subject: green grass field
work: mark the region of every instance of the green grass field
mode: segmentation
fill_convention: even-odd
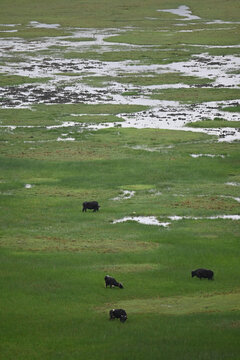
[[[155,10],[176,8],[183,4],[179,0],[149,1],[135,0],[97,1],[55,0],[38,2],[9,0],[2,0],[0,35],[5,53],[0,64],[0,86],[2,92],[9,91],[0,96],[0,133],[1,163],[0,184],[1,211],[0,224],[0,360],[71,360],[75,359],[104,360],[156,360],[236,360],[240,358],[240,313],[239,220],[225,219],[210,219],[211,216],[239,215],[239,189],[240,185],[239,158],[239,141],[219,142],[217,136],[199,132],[148,128],[142,129],[122,127],[123,118],[150,110],[148,105],[135,102],[114,104],[107,100],[96,103],[85,101],[70,103],[64,98],[52,104],[34,101],[27,107],[19,108],[21,100],[33,97],[35,86],[52,85],[55,76],[62,76],[58,89],[60,93],[66,82],[96,87],[100,91],[109,91],[111,82],[121,84],[121,93],[134,100],[142,91],[142,86],[185,84],[194,88],[152,90],[147,99],[173,100],[190,105],[229,100],[235,102],[234,106],[220,105],[219,109],[239,116],[239,88],[223,87],[204,88],[204,84],[211,86],[213,79],[168,72],[156,74],[151,66],[189,60],[207,50],[193,45],[213,45],[221,48],[209,47],[209,55],[237,55],[240,49],[225,45],[239,45],[239,24],[205,24],[212,20],[234,22],[239,20],[239,2],[233,0],[185,1],[194,15],[198,15],[201,19],[182,23],[181,29],[203,29],[198,32],[178,32],[176,15]],[[115,61],[138,61],[143,67],[141,74],[136,71],[94,76],[86,66],[82,71],[56,67],[55,75],[43,70],[40,77],[18,74],[18,64],[24,62],[25,72],[32,59],[43,59],[46,63],[50,59],[104,61],[111,67]],[[108,36],[108,43],[114,42],[115,50],[99,51],[99,47],[78,51],[68,47],[65,52],[60,38],[55,47],[37,50],[30,47],[51,38],[54,47],[54,39],[70,35],[73,27],[102,29],[121,28],[125,31],[117,36]],[[186,125],[195,128],[239,128],[239,118],[231,122],[216,116],[214,120],[200,120]],[[155,216],[159,222],[169,222],[168,226],[145,225],[132,221],[112,223],[127,216]],[[213,282],[191,277],[191,271],[201,267],[212,269],[215,273]],[[124,308],[129,316],[125,323],[109,320],[109,309]],[[104,277],[108,273],[124,284],[124,288],[105,289]],[[32,87],[15,105],[5,106],[8,97],[22,91],[29,83]],[[97,200],[101,206],[98,212],[82,212],[82,202]],[[12,49],[5,44],[14,36],[28,44],[26,48]],[[34,28],[28,25],[32,21],[48,24],[60,24],[59,28]],[[131,199],[112,200],[122,194],[123,190],[135,191]],[[122,43],[155,47],[151,48],[122,48]],[[87,126],[103,124],[103,128],[97,132]],[[16,24],[17,33],[6,32],[11,24]],[[10,64],[15,64],[14,73],[3,69]],[[92,39],[79,36],[75,38],[84,43]],[[203,156],[193,159],[192,154],[211,155],[216,157]],[[188,217],[180,220],[172,220],[172,216]],[[116,124],[111,127],[104,128],[105,123]],[[232,74],[237,76],[237,69],[232,68]]]

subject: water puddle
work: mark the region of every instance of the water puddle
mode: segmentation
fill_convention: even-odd
[[[13,30],[0,30],[0,33],[12,33],[17,32],[19,31],[15,29]]]
[[[207,78],[215,81],[209,87],[239,87],[240,79],[240,74],[231,74],[230,72],[234,69],[238,69],[240,65],[240,58],[237,56],[210,56],[207,52],[199,55],[193,55],[192,59],[186,62],[179,62],[166,65],[163,65],[163,69],[165,67],[171,71],[178,72],[187,76],[196,76],[200,78]]]
[[[156,11],[161,12],[167,12],[180,16],[185,18],[181,19],[182,20],[196,20],[200,19],[200,17],[193,15],[192,14],[192,13],[188,6],[182,5],[175,9],[166,9],[162,10],[160,9]]]
[[[139,46],[104,41],[107,37],[119,34],[132,29],[127,27],[123,29],[70,29],[72,35],[29,41],[15,37],[0,39],[0,55],[13,57],[12,52],[28,53],[25,60],[15,63],[10,61],[0,64],[0,73],[4,74],[25,76],[31,78],[42,78],[47,76],[50,80],[42,85],[37,83],[3,87],[0,88],[0,107],[5,108],[28,108],[36,104],[105,104],[144,105],[149,106],[150,110],[129,114],[118,114],[124,121],[96,124],[80,124],[76,122],[64,122],[58,125],[45,127],[49,130],[56,128],[72,127],[77,126],[79,132],[85,129],[96,130],[119,126],[123,127],[164,129],[201,132],[219,137],[219,142],[240,140],[240,130],[232,128],[217,129],[193,128],[185,126],[190,122],[219,117],[231,121],[239,121],[239,114],[230,112],[219,111],[219,107],[236,105],[236,101],[225,101],[188,104],[182,104],[176,101],[153,100],[150,97],[155,90],[190,88],[190,85],[182,84],[168,84],[145,86],[117,83],[116,78],[124,74],[147,74],[156,75],[175,72],[184,75],[211,79],[214,83],[202,85],[204,87],[239,88],[240,80],[240,74],[229,73],[240,66],[240,58],[236,56],[211,56],[206,53],[194,56],[189,61],[172,63],[165,65],[144,65],[137,61],[121,61],[113,62],[79,59],[64,59],[59,56],[59,49],[47,57],[37,52],[43,50],[49,50],[53,47],[63,47],[67,51],[93,51],[97,45],[99,51],[113,51],[130,50]],[[90,86],[84,83],[84,77],[107,76],[115,78],[105,84],[101,88]],[[188,7],[183,5],[176,9],[165,10],[181,16],[188,20],[195,18],[191,13]],[[60,24],[43,24],[36,21],[31,21],[28,26],[37,27],[58,28]],[[152,151],[163,151],[159,148],[147,148],[141,150]],[[122,94],[133,91],[137,94],[132,96],[126,96]],[[57,141],[74,141],[61,137]],[[9,125],[8,129],[13,131],[16,127]],[[149,47],[140,45],[139,48],[144,49]],[[200,86],[192,84],[192,88]],[[80,114],[72,114],[72,116],[80,116]],[[5,26],[15,26],[13,23]],[[77,76],[71,76],[67,74],[74,74]]]
[[[130,30],[131,28],[127,27],[123,29],[116,29],[112,28],[108,29],[94,29],[69,28],[68,31],[71,35],[55,37],[46,37],[39,39],[29,40],[25,40],[21,38],[13,37],[15,38],[4,38],[0,39],[0,54],[2,49],[9,48],[14,52],[29,52],[29,55],[34,52],[46,50],[53,50],[53,48],[63,48],[65,52],[70,51],[83,52],[92,51],[100,53],[111,51],[132,50],[130,49],[138,48],[142,50],[154,47],[151,45],[138,45],[123,43],[106,42],[105,39],[109,37],[113,37]],[[37,22],[33,22],[28,25],[32,27],[58,28],[59,24],[41,24]]]
[[[114,224],[119,223],[121,223],[129,221],[133,221],[146,225],[152,225],[165,227],[165,228],[172,224],[170,223],[172,222],[161,222],[154,216],[128,216],[121,219],[114,220],[112,223]],[[232,220],[237,221],[235,220],[240,220],[240,215],[219,215],[203,217],[185,216],[178,216],[174,215],[176,216],[168,216],[167,218],[172,221],[189,220],[215,220],[219,219],[228,220]]]
[[[182,30],[177,31],[181,33],[189,33],[203,31],[213,31],[213,29],[211,28],[207,29],[209,28],[204,28],[200,29],[196,29]],[[214,28],[214,31],[231,30],[235,28],[234,27],[231,27],[227,28]]]
[[[231,220],[240,220],[240,215],[218,215],[214,216],[202,217],[184,216],[169,216],[168,218],[173,221],[186,220],[184,219],[191,220],[214,220],[218,219]]]
[[[240,128],[195,128],[185,126],[189,123],[204,120],[207,118],[212,120],[216,117],[220,116],[226,120],[233,121],[237,121],[239,115],[229,112],[220,111],[218,107],[230,106],[237,103],[232,101],[213,102],[190,105],[184,105],[176,102],[155,100],[156,101],[147,100],[144,102],[141,98],[135,99],[128,99],[128,102],[125,97],[119,95],[114,95],[108,103],[113,104],[119,104],[152,105],[151,109],[135,113],[126,114],[124,113],[116,115],[122,119],[118,122],[107,122],[96,124],[83,123],[67,121],[57,125],[45,126],[48,130],[60,128],[76,127],[79,132],[86,130],[92,130],[96,131],[102,129],[117,127],[142,129],[147,128],[199,132],[217,136],[219,142],[232,142],[240,139]],[[105,96],[100,90],[99,94],[90,95],[85,93],[85,99],[84,103],[93,104],[105,104],[104,98],[98,101],[96,99]],[[142,146],[132,147],[136,150],[155,151],[167,151],[167,148],[151,148]],[[5,128],[12,131],[18,127],[27,128],[42,127],[40,126],[27,126],[5,125],[0,125],[0,128]],[[71,98],[65,97],[68,101],[65,103],[74,103],[71,92],[69,94]],[[39,101],[39,103],[49,103],[46,101]],[[80,92],[76,97],[82,97]],[[80,116],[77,114],[71,114],[74,116]]]
[[[36,21],[31,21],[29,24],[30,27],[37,28],[44,28],[55,29],[60,27],[60,25],[58,24],[48,24],[40,23]]]
[[[37,143],[47,143],[57,141],[55,140],[30,140],[32,141],[25,140],[24,143],[34,144]]]
[[[213,158],[218,157],[225,158],[225,155],[221,155],[205,154],[190,154],[191,157],[195,158],[204,157],[208,157]]]
[[[227,198],[232,199],[240,203],[240,197],[235,197],[231,196],[221,195],[222,198]]]
[[[234,182],[228,182],[224,184],[227,184],[225,185],[234,186],[240,186],[240,183]]]
[[[234,129],[229,128],[228,131],[225,127],[225,130],[221,130],[219,137],[220,137],[218,141],[221,142],[228,142],[239,141],[240,139],[240,128]]]
[[[153,147],[151,148],[145,145],[135,145],[137,146],[132,146],[129,148],[136,150],[141,150],[151,152],[155,152],[168,151],[166,150],[171,149],[175,146],[171,146],[173,145],[163,147],[161,146],[157,147]]]
[[[213,119],[220,116],[226,120],[235,121],[239,119],[239,115],[233,113],[221,111],[219,109],[220,107],[229,106],[236,103],[232,101],[211,102],[198,104],[191,104],[191,105],[168,101],[156,101],[151,109],[133,114],[120,114],[121,118],[125,120],[124,122],[114,123],[107,123],[95,125],[89,125],[88,128],[92,130],[97,130],[116,126],[120,126],[124,128],[136,128],[140,129],[149,128],[158,129],[179,130],[184,131],[199,132],[217,136],[219,137],[218,142],[232,142],[236,140],[240,140],[240,129],[236,127],[237,128],[195,128],[185,126],[189,123],[208,119]],[[135,101],[134,104],[144,104],[140,100],[139,102]]]
[[[117,197],[110,199],[116,201],[117,201],[129,199],[131,198],[135,195],[135,191],[123,190],[121,194]]]
[[[64,122],[62,124],[56,125],[46,126],[46,129],[50,130],[53,129],[64,128],[73,127],[77,125],[79,125],[79,123],[71,121],[68,121]]]
[[[152,196],[158,196],[162,195],[162,192],[158,191],[155,189],[150,189],[149,192]]]
[[[137,216],[133,217],[125,217],[121,219],[115,220],[114,219],[113,224],[120,223],[128,221],[135,221],[141,224],[148,225],[153,225],[165,227],[169,226],[171,224],[168,222],[159,222],[155,216]]]
[[[21,25],[22,24],[0,24],[1,27],[13,27]]]
[[[70,137],[66,138],[62,138],[58,137],[57,140],[58,141],[64,141],[62,142],[67,141],[75,141],[75,138]]]
[[[207,24],[211,24],[209,25],[214,24],[240,24],[240,22],[238,21],[228,21],[218,20],[214,20],[212,21],[208,21],[204,23]]]

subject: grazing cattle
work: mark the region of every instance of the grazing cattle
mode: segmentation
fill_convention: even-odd
[[[83,207],[82,211],[85,212],[86,212],[87,209],[93,209],[93,213],[94,212],[98,211],[100,207],[97,201],[93,201],[91,202],[83,202]]]
[[[110,310],[109,314],[110,316],[110,320],[117,318],[119,318],[121,322],[125,322],[127,319],[127,315],[125,310],[121,309],[112,309],[113,310]]]
[[[207,278],[209,280],[213,280],[214,272],[212,270],[202,269],[199,269],[195,270],[191,272],[192,276],[192,277],[196,276],[201,279],[202,278]]]
[[[118,287],[122,289],[123,287],[122,283],[117,282],[116,279],[108,275],[107,274],[104,278],[106,287],[106,289],[108,285],[109,285],[111,289],[113,285],[114,286]]]

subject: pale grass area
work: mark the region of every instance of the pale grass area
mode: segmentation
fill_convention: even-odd
[[[203,296],[188,296],[168,297],[164,298],[142,299],[137,299],[121,301],[112,305],[113,308],[122,308],[126,310],[128,314],[155,313],[170,315],[182,315],[196,313],[222,312],[229,311],[240,311],[240,293],[225,293],[223,294],[211,294]],[[99,308],[96,310],[102,311],[107,307],[103,308]]]
[[[114,239],[114,241],[107,239],[95,240],[71,239],[67,239],[63,237],[53,236],[39,236],[33,235],[33,237],[26,237],[4,238],[0,239],[0,246],[9,248],[13,249],[17,249],[25,251],[41,251],[54,252],[59,251],[74,252],[93,251],[96,253],[105,253],[138,252],[154,250],[162,246],[156,243],[138,241],[130,241],[122,239]]]
[[[41,180],[36,179],[36,180],[31,182],[31,187],[27,188],[31,190],[27,193],[29,194],[41,196],[49,196],[72,197],[80,200],[79,206],[82,207],[82,202],[87,201],[91,201],[97,199],[97,202],[101,196],[101,198],[107,198],[109,194],[113,194],[114,191],[105,190],[101,189],[101,191],[95,189],[77,188],[67,188],[69,187],[55,185],[54,182],[58,183],[58,180],[51,179]],[[14,193],[20,193],[23,191],[20,189],[16,189]],[[48,183],[48,182],[52,185],[44,184],[44,182]],[[30,185],[29,183],[26,185]]]
[[[93,268],[101,271],[111,273],[109,272],[116,273],[132,273],[143,272],[147,271],[158,270],[163,267],[159,264],[144,263],[140,264],[122,264],[100,265]]]

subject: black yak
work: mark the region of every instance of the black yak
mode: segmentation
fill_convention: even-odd
[[[93,201],[91,202],[83,202],[83,207],[82,211],[85,212],[86,212],[87,209],[93,209],[93,213],[94,212],[98,211],[100,207],[97,201]]]
[[[212,270],[202,269],[201,268],[196,270],[195,270],[191,272],[192,276],[192,277],[196,276],[201,279],[202,278],[207,278],[209,280],[213,280],[214,272]]]
[[[123,284],[119,282],[116,281],[116,279],[108,275],[107,274],[104,278],[106,287],[107,289],[107,286],[110,286],[111,289],[113,285],[114,286],[118,287],[122,289],[123,288]]]
[[[121,309],[112,309],[113,310],[110,310],[109,314],[110,316],[110,320],[117,318],[119,318],[121,322],[125,322],[127,319],[127,315],[125,310]]]

